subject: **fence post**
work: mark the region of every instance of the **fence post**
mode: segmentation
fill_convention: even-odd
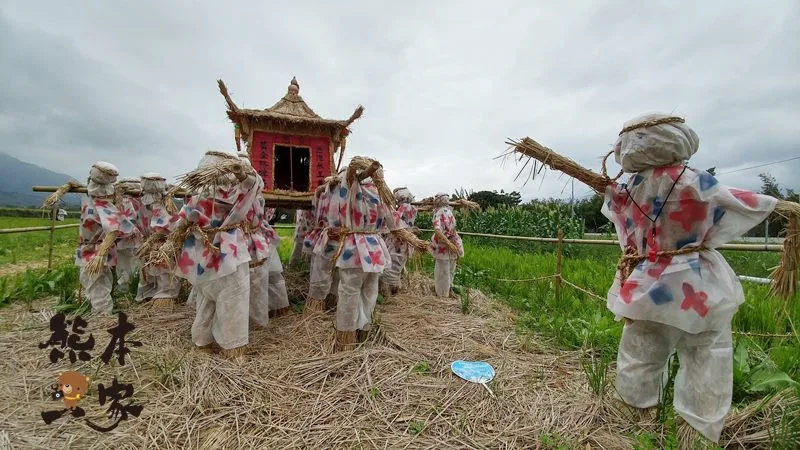
[[[559,228],[557,238],[558,238],[556,248],[556,264],[555,283],[556,297],[559,301],[561,299],[562,281],[561,270],[562,272],[562,261],[563,239],[563,230]]]
[[[49,246],[48,263],[47,270],[51,270],[52,266],[53,252],[54,240],[56,217],[57,209],[57,205],[50,210],[51,216],[51,222],[50,233]]]

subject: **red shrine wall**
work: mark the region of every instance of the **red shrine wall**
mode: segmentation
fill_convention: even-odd
[[[253,131],[250,150],[250,156],[251,162],[256,171],[261,175],[264,181],[266,191],[274,190],[274,145],[284,145],[296,147],[306,147],[310,149],[310,192],[314,191],[331,173],[330,138],[326,137],[317,137],[289,135],[259,131]]]

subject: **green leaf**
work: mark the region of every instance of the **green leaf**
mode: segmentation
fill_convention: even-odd
[[[761,393],[765,393],[774,392],[784,388],[796,385],[797,383],[789,377],[786,373],[776,369],[760,369],[754,370],[750,378],[751,382],[748,391],[752,393],[760,392]]]
[[[747,346],[744,341],[739,341],[736,346],[733,357],[733,362],[734,378],[738,378],[746,376],[750,371],[750,367],[748,361],[748,353]]]

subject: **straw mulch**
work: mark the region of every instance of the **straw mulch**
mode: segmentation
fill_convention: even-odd
[[[379,305],[374,329],[366,343],[353,352],[331,353],[333,331],[331,314],[293,315],[273,319],[267,329],[251,331],[251,352],[237,362],[194,351],[189,337],[194,310],[183,305],[170,312],[155,312],[144,305],[129,308],[129,318],[137,327],[127,338],[142,341],[145,346],[133,349],[125,367],[103,365],[95,375],[98,359],[110,337],[105,331],[115,320],[89,318],[89,329],[95,336],[94,362],[74,365],[77,370],[92,377],[92,393],[81,403],[90,419],[103,425],[105,408],[97,405],[97,386],[117,375],[121,382],[134,384],[136,401],[145,405],[141,416],[121,423],[117,430],[103,434],[89,429],[80,418],[65,417],[47,426],[40,417],[40,411],[60,408],[60,403],[49,400],[49,388],[60,370],[69,370],[69,362],[51,368],[46,351],[36,346],[49,338],[47,310],[53,302],[39,301],[30,313],[19,304],[0,310],[0,346],[3,356],[0,416],[0,433],[7,435],[13,448],[352,448],[480,448],[537,447],[544,434],[555,434],[582,448],[630,448],[634,441],[630,434],[662,431],[652,420],[618,404],[608,396],[600,400],[589,391],[576,353],[548,349],[534,336],[515,333],[515,314],[499,303],[472,290],[469,315],[461,314],[460,299],[431,297],[432,281],[414,273],[402,294]],[[726,442],[749,445],[767,439],[763,417],[750,410],[733,413],[725,434]],[[497,376],[490,385],[496,398],[481,386],[457,379],[449,370],[451,360],[486,360],[496,368]]]

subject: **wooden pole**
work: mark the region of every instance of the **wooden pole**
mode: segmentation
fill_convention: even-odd
[[[51,222],[50,233],[49,246],[48,263],[47,267],[48,271],[52,269],[53,250],[54,242],[55,228],[57,208],[58,208],[56,204],[51,210]]]
[[[560,301],[561,300],[562,276],[562,264],[563,242],[563,230],[559,228],[556,249],[556,266],[555,281],[556,299]]]

